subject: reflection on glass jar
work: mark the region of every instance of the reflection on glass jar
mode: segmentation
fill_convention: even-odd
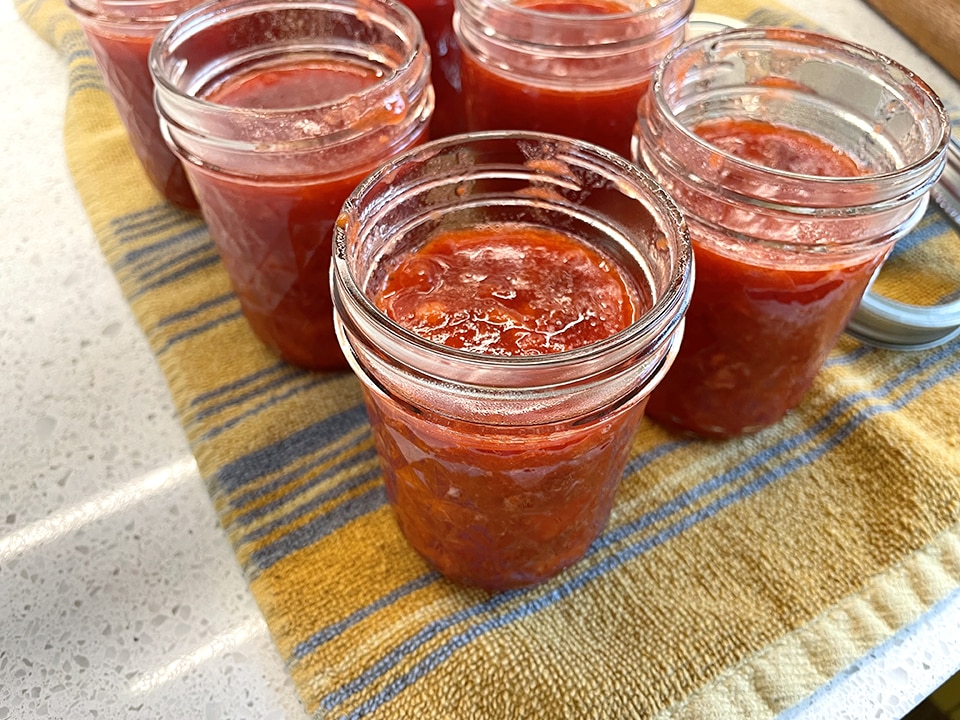
[[[929,87],[902,66],[870,50],[825,36],[790,29],[729,30],[697,39],[669,54],[658,70],[637,125],[634,154],[678,201],[689,223],[697,266],[697,285],[688,315],[686,339],[673,369],[652,396],[647,412],[661,422],[705,436],[726,436],[755,431],[771,425],[800,402],[890,249],[916,223],[926,206],[929,189],[942,170],[949,128],[942,104]]]
[[[647,396],[669,366],[679,343],[692,281],[691,252],[684,224],[671,200],[633,164],[598,148],[557,136],[516,132],[468,134],[430,143],[396,159],[362,183],[347,202],[335,232],[333,291],[339,339],[363,387],[391,505],[408,542],[445,576],[497,591],[543,581],[581,558],[606,523]]]
[[[162,137],[153,99],[154,86],[148,66],[148,57],[152,43],[156,36],[175,16],[196,4],[196,0],[161,0],[157,2],[129,2],[105,0],[68,0],[68,4],[79,20],[93,55],[135,152],[152,184],[174,205],[187,210],[197,210],[197,203],[179,160],[168,148]]]
[[[387,159],[425,139],[433,107],[429,54],[418,21],[408,8],[392,1],[321,0],[210,2],[180,16],[158,38],[151,57],[162,127],[171,147],[184,161],[207,222],[246,317],[257,336],[284,359],[311,370],[347,369],[334,336],[329,286],[332,228],[342,203],[358,181]]]
[[[628,157],[638,102],[646,90],[654,68],[666,52],[683,40],[686,21],[693,7],[692,0],[508,0],[457,0],[454,27],[461,49],[462,82],[467,122],[470,130],[497,130],[520,129],[555,133],[593,142]]]

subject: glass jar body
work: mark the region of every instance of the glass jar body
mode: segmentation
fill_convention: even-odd
[[[445,417],[415,411],[367,385],[363,391],[382,467],[387,496],[404,537],[438,572],[455,581],[495,591],[541,583],[579,560],[606,526],[645,404],[645,394],[589,424],[571,422],[503,429],[493,424],[451,420]]]
[[[461,133],[467,130],[460,78],[461,68],[460,49],[453,30],[454,0],[405,0],[405,4],[411,8],[419,19],[431,51],[431,78],[436,98],[434,114],[430,126],[430,134],[433,139]]]
[[[347,367],[334,336],[328,278],[333,225],[343,202],[358,181],[387,159],[425,139],[433,107],[429,54],[418,21],[409,9],[388,0],[364,5],[348,0],[279,2],[245,0],[225,6],[211,2],[179,17],[158,39],[151,57],[162,127],[170,147],[183,160],[207,222],[244,313],[257,337],[286,360],[310,370],[341,370]]]
[[[461,78],[467,124],[470,130],[522,129],[554,133],[589,141],[629,157],[630,141],[639,101],[647,89],[653,69],[666,52],[683,40],[686,22],[694,4],[689,0],[671,0],[656,5],[643,1],[552,0],[541,2],[510,2],[503,0],[457,0],[454,28],[461,50]]]
[[[670,364],[678,346],[692,281],[689,244],[683,223],[669,199],[636,168],[611,154],[564,138],[533,133],[481,133],[432,142],[398,159],[364,182],[348,201],[336,230],[333,291],[339,340],[362,382],[389,498],[402,531],[411,545],[444,575],[463,583],[499,590],[542,582],[581,558],[606,524],[647,396]],[[454,349],[427,340],[389,320],[371,298],[376,281],[399,255],[415,252],[439,232],[518,223],[555,230],[616,259],[619,273],[649,291],[653,306],[626,329],[594,344],[551,354],[507,357]]]
[[[162,136],[153,100],[154,85],[149,70],[148,56],[153,41],[162,28],[178,14],[194,5],[194,0],[167,0],[155,3],[137,2],[101,2],[85,0],[72,0],[68,3],[79,20],[86,39],[135,152],[150,182],[169,202],[185,210],[197,210],[197,203],[179,159],[169,150]]]
[[[697,285],[688,315],[687,338],[673,369],[651,398],[648,413],[660,422],[701,435],[722,437],[757,431],[774,423],[801,401],[893,244],[915,225],[926,206],[928,189],[941,173],[948,128],[942,106],[932,91],[908,71],[869,50],[824,36],[785,29],[746,29],[706,36],[668,55],[655,76],[655,84],[637,124],[634,154],[677,200],[689,222],[697,265]],[[812,142],[797,150],[798,157],[814,155],[819,143],[855,161],[861,170],[852,177],[828,177],[757,164],[720,150],[696,132],[703,124],[717,121],[744,127],[771,127],[781,134],[798,131]]]

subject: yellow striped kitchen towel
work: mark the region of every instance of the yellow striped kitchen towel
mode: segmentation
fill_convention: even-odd
[[[248,329],[202,221],[166,205],[139,169],[75,22],[60,0],[17,0],[21,15],[68,60],[70,81],[64,135],[70,168],[106,258],[158,359],[221,521],[308,713],[325,718],[767,718],[796,705],[960,589],[960,341],[912,354],[873,349],[844,336],[803,404],[775,427],[753,436],[720,444],[681,439],[645,421],[637,436],[609,526],[582,561],[541,587],[495,595],[458,587],[440,578],[404,543],[388,507],[357,381],[350,374],[316,375],[293,369],[264,350]],[[960,239],[942,215],[932,209],[890,264],[894,287],[910,270],[909,258],[937,257],[938,283],[923,286],[942,295],[960,289]],[[699,3],[697,10],[730,13],[756,23],[797,23],[797,19],[770,5],[742,0]],[[908,300],[920,301],[916,282],[902,284]]]

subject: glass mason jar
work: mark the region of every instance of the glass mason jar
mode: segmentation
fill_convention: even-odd
[[[433,108],[429,53],[418,21],[408,8],[391,0],[245,0],[227,3],[213,1],[180,15],[157,39],[151,57],[161,123],[172,150],[183,159],[210,230],[245,315],[257,337],[289,362],[311,370],[339,370],[348,368],[335,339],[328,282],[332,228],[344,200],[358,181],[387,159],[424,140]]]
[[[197,210],[197,203],[179,159],[169,150],[162,136],[153,100],[154,86],[148,66],[148,57],[154,37],[177,15],[196,4],[196,0],[68,0],[68,4],[78,18],[95,60],[135,152],[152,184],[170,202],[185,210]]]
[[[692,287],[692,257],[686,228],[672,201],[638,167],[601,148],[558,136],[520,131],[457,136],[432,142],[395,159],[361,183],[348,200],[336,228],[332,283],[338,339],[362,383],[391,506],[407,541],[446,577],[497,591],[540,582],[580,559],[605,525],[648,394],[670,365],[682,336],[682,320]],[[630,317],[606,335],[527,354],[503,350],[512,338],[521,347],[531,334],[547,339],[603,322],[600,286],[566,273],[580,258],[631,290]],[[432,317],[442,332],[476,331],[478,345],[440,339],[408,324],[412,317]],[[417,298],[412,313],[394,315],[394,299],[406,289]],[[566,303],[581,304],[585,312],[562,321]],[[542,320],[547,330],[541,335],[523,329]],[[483,323],[499,326],[492,341],[484,335]],[[438,282],[436,269],[453,265],[452,273]],[[543,246],[525,246],[526,239],[545,237]],[[431,291],[452,284],[451,294]],[[448,256],[436,251],[450,240]]]
[[[697,267],[697,285],[688,315],[685,341],[672,370],[651,397],[647,413],[660,422],[702,435],[723,437],[756,431],[774,423],[800,402],[894,243],[916,225],[926,206],[929,189],[942,171],[950,128],[942,104],[930,88],[907,69],[869,49],[823,35],[792,30],[759,28],[727,31],[702,37],[671,52],[661,63],[637,125],[634,153],[681,206],[690,227]]]
[[[661,58],[684,38],[685,25],[693,7],[693,0],[495,0],[457,0],[453,27],[461,49],[461,80],[468,128],[475,131],[521,129],[555,133],[593,142],[628,157],[638,103],[648,87],[651,74]]]

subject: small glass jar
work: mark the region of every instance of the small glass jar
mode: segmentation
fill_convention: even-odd
[[[558,136],[520,132],[461,135],[432,142],[393,160],[362,183],[347,201],[336,229],[332,282],[338,338],[362,384],[391,506],[407,541],[447,578],[495,591],[541,582],[580,559],[605,526],[647,397],[671,363],[682,336],[682,320],[692,285],[692,257],[685,225],[671,200],[638,167],[603,149]],[[637,289],[647,302],[624,327],[600,340],[553,352],[525,355],[448,346],[388,317],[378,295],[402,258],[419,258],[428,273],[433,260],[422,254],[440,237],[459,232],[455,253],[477,250],[468,238],[546,232],[560,233],[578,246],[608,258],[608,271]],[[519,259],[495,254],[497,271],[518,261],[546,281],[566,272],[556,257],[517,250]],[[508,273],[498,298],[525,292],[551,305],[557,299],[551,291]],[[441,309],[453,327],[483,290]],[[472,261],[467,272],[486,280],[484,265]],[[574,293],[596,300],[590,288],[575,284]],[[435,298],[431,293],[421,308],[433,314]],[[544,307],[526,313],[553,317]]]
[[[454,28],[461,50],[461,78],[468,128],[472,131],[522,129],[554,133],[593,142],[627,157],[639,102],[660,59],[684,38],[685,25],[694,5],[692,0],[488,0],[456,0]]]
[[[150,181],[167,200],[180,208],[193,211],[197,209],[197,203],[179,159],[169,150],[162,136],[153,100],[154,86],[148,66],[148,58],[152,43],[156,36],[175,16],[196,4],[196,0],[68,0],[68,5],[78,18],[93,55],[134,150]]]
[[[151,57],[162,128],[170,146],[184,162],[210,230],[245,315],[257,337],[287,361],[310,370],[341,370],[347,367],[334,335],[328,279],[332,228],[344,200],[360,179],[391,157],[425,139],[433,107],[429,52],[418,21],[408,8],[391,0],[248,0],[226,3],[214,0],[181,15],[157,38]]]
[[[662,423],[705,436],[729,436],[756,431],[773,424],[800,402],[894,243],[913,227],[927,206],[928,191],[942,171],[949,131],[946,113],[935,93],[909,70],[871,50],[827,36],[793,29],[735,29],[699,38],[671,52],[659,67],[636,129],[635,155],[679,203],[689,224],[697,265],[697,285],[688,315],[686,338],[674,367],[651,397],[647,414]],[[825,153],[834,161],[851,162],[857,169],[848,175],[806,170],[804,163]],[[784,155],[756,159],[742,153],[760,137],[776,138]],[[737,134],[741,148],[717,147]],[[724,129],[725,138],[703,133],[711,125]]]

